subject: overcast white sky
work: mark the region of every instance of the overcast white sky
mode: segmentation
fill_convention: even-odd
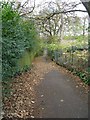
[[[36,7],[39,3],[40,5],[44,2],[45,4],[45,2],[56,1],[56,0],[35,0]],[[80,2],[80,0],[57,0],[58,1],[62,1],[63,2],[64,1],[68,3],[73,2]],[[78,5],[77,9],[86,10],[84,6],[83,5],[83,4],[79,5]],[[85,13],[81,12],[77,12],[77,13],[80,17],[83,16],[88,15]],[[7,1],[17,1],[18,3],[18,1],[22,2],[22,3],[26,1],[27,0],[4,0]],[[30,4],[33,3],[34,0],[30,0]],[[0,1],[1,1],[2,0],[0,0]]]
[[[36,0],[36,4],[40,4],[44,2],[55,1],[56,1],[56,0]],[[64,1],[68,3],[73,2],[80,2],[80,0],[57,0],[57,1],[61,1],[64,2]],[[77,9],[86,10],[84,6],[83,5],[83,4],[79,5],[78,5]],[[80,17],[88,15],[88,14],[81,12],[77,12],[77,13]]]

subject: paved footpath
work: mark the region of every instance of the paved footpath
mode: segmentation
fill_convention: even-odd
[[[88,118],[88,95],[84,94],[81,88],[77,88],[75,83],[74,80],[65,74],[60,72],[61,71],[56,70],[52,70],[44,76],[44,78],[37,88],[36,87],[37,93],[37,104],[36,109],[39,108],[39,111],[37,117],[46,118]]]
[[[4,99],[4,118],[8,118],[5,120],[9,120],[9,118],[12,118],[12,120],[17,120],[20,118],[24,119],[29,118],[87,118],[88,116],[88,95],[87,90],[88,92],[88,86],[83,84],[79,78],[71,74],[72,73],[66,70],[66,69],[55,64],[56,63],[47,58],[46,60],[44,57],[37,57],[33,62],[33,66],[32,70],[28,71],[29,72],[22,73],[22,75],[16,77],[11,84],[10,83],[12,93],[10,97]]]

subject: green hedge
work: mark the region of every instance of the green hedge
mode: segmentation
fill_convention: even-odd
[[[11,4],[7,2],[8,3],[2,3],[2,75],[3,81],[4,81],[11,77],[16,73],[21,70],[19,62],[22,58],[23,59],[25,53],[27,50],[30,54],[33,59],[35,55],[38,51],[39,45],[38,34],[36,29],[35,24],[33,20],[26,20],[20,17],[17,10],[13,10],[13,8]],[[31,64],[23,63],[23,68],[25,68],[25,66],[29,66]],[[31,63],[32,62],[32,58],[29,62]],[[33,52],[33,56],[32,54]]]

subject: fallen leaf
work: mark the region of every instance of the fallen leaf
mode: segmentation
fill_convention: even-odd
[[[34,116],[31,116],[31,118],[34,118]]]
[[[78,86],[75,87],[78,88]]]
[[[36,101],[32,101],[30,102],[34,104],[35,102]]]
[[[42,98],[44,95],[41,95]]]
[[[59,101],[64,102],[64,100],[62,99]]]

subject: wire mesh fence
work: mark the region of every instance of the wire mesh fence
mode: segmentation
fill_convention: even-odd
[[[49,54],[54,61],[58,64],[67,68],[67,69],[80,76],[81,80],[82,78],[87,84],[88,82],[88,51],[86,50],[79,51],[79,50],[74,51],[70,50],[72,51],[66,51],[61,49],[61,50],[50,51]]]

